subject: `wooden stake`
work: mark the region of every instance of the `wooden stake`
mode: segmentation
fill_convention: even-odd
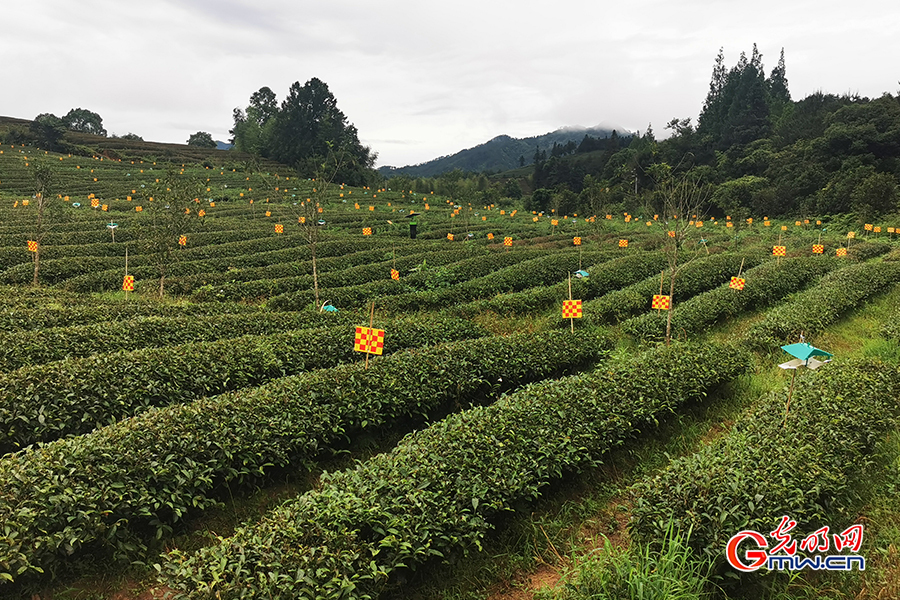
[[[791,402],[792,394],[794,387],[794,383],[797,369],[796,367],[793,371],[790,388],[789,391],[789,395],[787,400],[785,416],[784,422],[785,424],[788,417],[790,402]]]
[[[738,276],[736,277],[740,278],[745,259],[742,258],[742,261],[740,266]]]
[[[569,274],[568,279],[568,284],[569,300],[571,303],[572,299],[572,289],[571,274]],[[570,328],[572,333],[574,333],[574,317],[570,317]]]
[[[373,299],[370,314],[370,330],[372,329],[374,321],[374,310],[375,302]],[[365,369],[368,370],[369,354],[368,350],[365,354]]]
[[[659,295],[662,295],[664,280],[665,271],[664,269],[661,273],[661,279],[660,284]],[[661,309],[656,309],[658,310],[658,314],[661,314]]]
[[[125,275],[127,278],[128,274],[128,247],[126,244],[125,253]],[[126,297],[126,301],[128,300],[128,296],[129,292],[126,288],[125,293]]]

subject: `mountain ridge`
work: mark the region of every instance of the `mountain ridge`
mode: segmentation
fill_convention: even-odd
[[[458,169],[468,172],[490,172],[511,170],[534,162],[535,151],[550,152],[555,144],[565,145],[571,142],[578,144],[587,136],[598,138],[610,137],[615,131],[618,136],[629,136],[634,134],[624,129],[605,125],[599,125],[594,127],[566,126],[544,134],[523,138],[515,138],[506,134],[500,134],[481,144],[462,150],[453,154],[439,157],[419,164],[400,167],[384,166],[378,168],[379,173],[387,177],[398,175],[407,175],[419,177],[430,177]]]

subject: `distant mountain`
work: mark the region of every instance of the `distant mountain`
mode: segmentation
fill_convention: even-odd
[[[554,144],[565,145],[571,142],[579,144],[586,135],[596,138],[606,138],[612,134],[613,128],[599,126],[590,128],[574,127],[565,127],[543,135],[526,138],[514,138],[507,135],[500,135],[483,144],[420,164],[402,167],[383,166],[377,170],[386,177],[403,174],[419,177],[430,177],[457,169],[469,172],[490,172],[511,170],[520,167],[520,157],[524,158],[524,164],[533,164],[535,149],[545,151],[549,154]],[[622,129],[616,129],[619,136],[628,136],[632,133]]]
[[[216,149],[221,150],[230,150],[233,148],[233,144],[224,142],[217,140],[215,140],[216,144]]]

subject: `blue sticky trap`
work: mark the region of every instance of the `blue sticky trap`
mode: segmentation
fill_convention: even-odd
[[[807,343],[793,343],[795,344],[785,345],[780,348],[792,356],[801,360],[807,360],[812,357],[817,356],[828,358],[833,358],[832,354],[820,349],[814,347]]]
[[[589,273],[587,271],[583,270],[579,270],[574,273],[574,274],[576,278],[587,278],[589,277]]]
[[[327,305],[322,309],[326,312],[335,313],[333,312],[338,312],[337,308],[331,305]]]

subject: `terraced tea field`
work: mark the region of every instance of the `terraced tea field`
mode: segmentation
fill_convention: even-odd
[[[599,569],[618,586],[629,582],[616,568],[644,549],[652,554],[678,530],[687,562],[704,567],[699,582],[720,596],[748,597],[767,584],[790,596],[796,583],[729,571],[723,555],[730,536],[745,528],[768,532],[787,514],[805,535],[828,523],[837,531],[865,522],[866,573],[802,578],[807,593],[836,587],[847,595],[890,593],[898,578],[896,523],[900,513],[882,505],[897,486],[898,346],[900,253],[893,223],[861,227],[842,218],[799,220],[708,218],[701,225],[638,215],[543,215],[514,206],[474,206],[464,199],[298,178],[283,166],[60,155],[5,145],[0,165],[0,596],[52,598],[278,598],[505,597],[587,597],[589,569]],[[834,361],[792,380],[776,366],[789,358],[778,348],[802,337],[834,354]],[[568,507],[554,534],[542,527],[549,507]],[[38,165],[51,169],[44,198],[34,193]],[[383,343],[368,353],[368,328],[383,331]],[[563,318],[563,302],[578,299],[577,318]],[[680,270],[671,285],[672,244],[678,245]],[[601,566],[587,562],[598,546],[609,558]],[[528,573],[552,572],[545,586],[533,584]],[[629,475],[606,469],[627,456]],[[598,543],[603,535],[617,541],[619,551]]]

